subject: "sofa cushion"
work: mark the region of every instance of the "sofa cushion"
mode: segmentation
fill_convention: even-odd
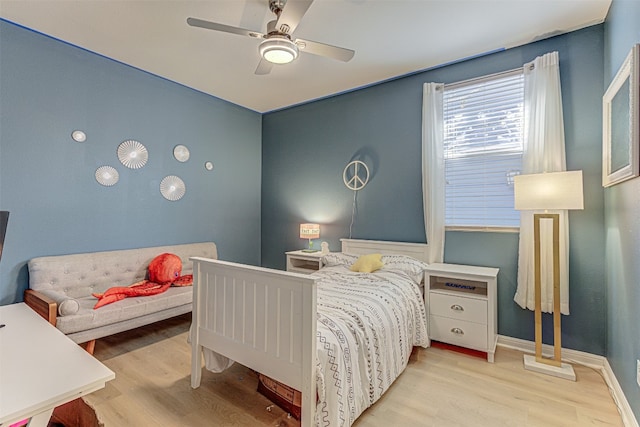
[[[77,299],[80,308],[76,314],[58,317],[56,327],[66,334],[70,334],[136,318],[148,314],[191,303],[193,291],[191,287],[171,287],[165,292],[157,295],[126,298],[116,303],[106,305],[94,310],[96,299],[92,297],[81,298]]]

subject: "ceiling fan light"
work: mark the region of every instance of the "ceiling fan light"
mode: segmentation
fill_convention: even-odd
[[[297,58],[299,52],[297,46],[290,39],[283,37],[273,37],[263,41],[259,46],[259,52],[262,58],[272,63],[279,64],[285,64],[291,62]]]

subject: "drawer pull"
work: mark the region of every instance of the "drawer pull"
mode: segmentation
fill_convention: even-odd
[[[450,307],[450,308],[455,311],[460,311],[460,312],[464,311],[464,309],[461,305],[455,304]]]
[[[458,335],[464,335],[464,331],[462,329],[455,327],[451,329],[451,332]]]

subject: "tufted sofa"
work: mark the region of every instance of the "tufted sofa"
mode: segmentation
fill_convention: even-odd
[[[91,293],[101,293],[114,286],[128,286],[147,278],[147,266],[154,257],[163,253],[174,253],[182,259],[182,275],[192,274],[193,269],[190,257],[217,258],[216,243],[208,242],[112,251],[42,257],[32,259],[28,262],[29,278],[29,288],[25,293],[25,303],[32,308],[77,343],[87,343],[87,350],[91,353],[96,339],[192,311],[192,287],[171,287],[165,292],[157,295],[129,298],[93,310],[97,299]]]

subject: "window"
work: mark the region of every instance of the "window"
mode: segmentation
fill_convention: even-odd
[[[520,173],[523,153],[523,117],[524,95],[522,69],[445,86],[444,97],[444,147],[445,169],[445,225],[450,228],[519,227],[519,212],[514,209],[513,177]]]

